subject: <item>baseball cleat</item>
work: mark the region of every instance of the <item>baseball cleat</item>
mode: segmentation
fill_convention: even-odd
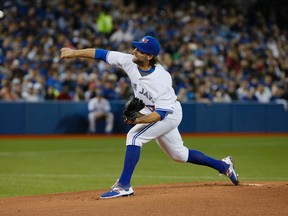
[[[232,158],[233,157],[229,156],[227,157],[222,159],[222,161],[228,165],[229,166],[227,170],[224,174],[228,177],[229,177],[232,182],[234,185],[238,185],[239,184],[238,175],[236,172],[236,170],[233,163]]]
[[[132,186],[129,184],[124,186],[122,185],[117,181],[111,188],[111,190],[105,193],[100,196],[101,199],[106,199],[119,197],[132,196],[134,193]]]

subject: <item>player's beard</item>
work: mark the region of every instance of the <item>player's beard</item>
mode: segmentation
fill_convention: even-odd
[[[132,60],[133,62],[139,66],[145,66],[146,61],[145,60],[141,60],[134,56]]]

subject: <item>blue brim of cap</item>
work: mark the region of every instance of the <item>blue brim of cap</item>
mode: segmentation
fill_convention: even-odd
[[[145,47],[144,47],[142,42],[132,41],[132,45],[140,51],[145,53],[152,54],[148,52],[150,51],[148,50],[146,50]]]

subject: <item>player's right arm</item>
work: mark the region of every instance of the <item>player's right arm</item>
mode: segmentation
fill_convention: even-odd
[[[96,49],[95,48],[79,49],[78,50],[64,47],[64,48],[61,49],[61,55],[60,55],[62,59],[79,58],[87,58],[94,59],[96,51]]]
[[[129,54],[125,54],[120,52],[113,51],[109,51],[104,49],[97,48],[97,49],[93,48],[81,49],[73,49],[65,47],[61,49],[60,57],[63,59],[81,58],[85,58],[101,60],[109,64],[122,69],[128,74],[131,72],[131,67],[134,63],[132,61],[133,55]]]
[[[73,49],[65,47],[60,50],[60,56],[62,59],[81,58],[85,58],[102,60],[108,63],[106,58],[109,51],[104,49],[95,48],[77,49]],[[111,57],[111,62],[110,64],[116,65],[120,64],[121,66],[121,59],[123,59],[123,53],[117,52],[110,52],[114,54],[112,58]],[[120,63],[119,61],[120,58]]]

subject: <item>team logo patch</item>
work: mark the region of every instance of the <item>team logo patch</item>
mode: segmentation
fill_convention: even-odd
[[[150,39],[144,38],[142,40],[143,43],[147,43],[149,40]]]

